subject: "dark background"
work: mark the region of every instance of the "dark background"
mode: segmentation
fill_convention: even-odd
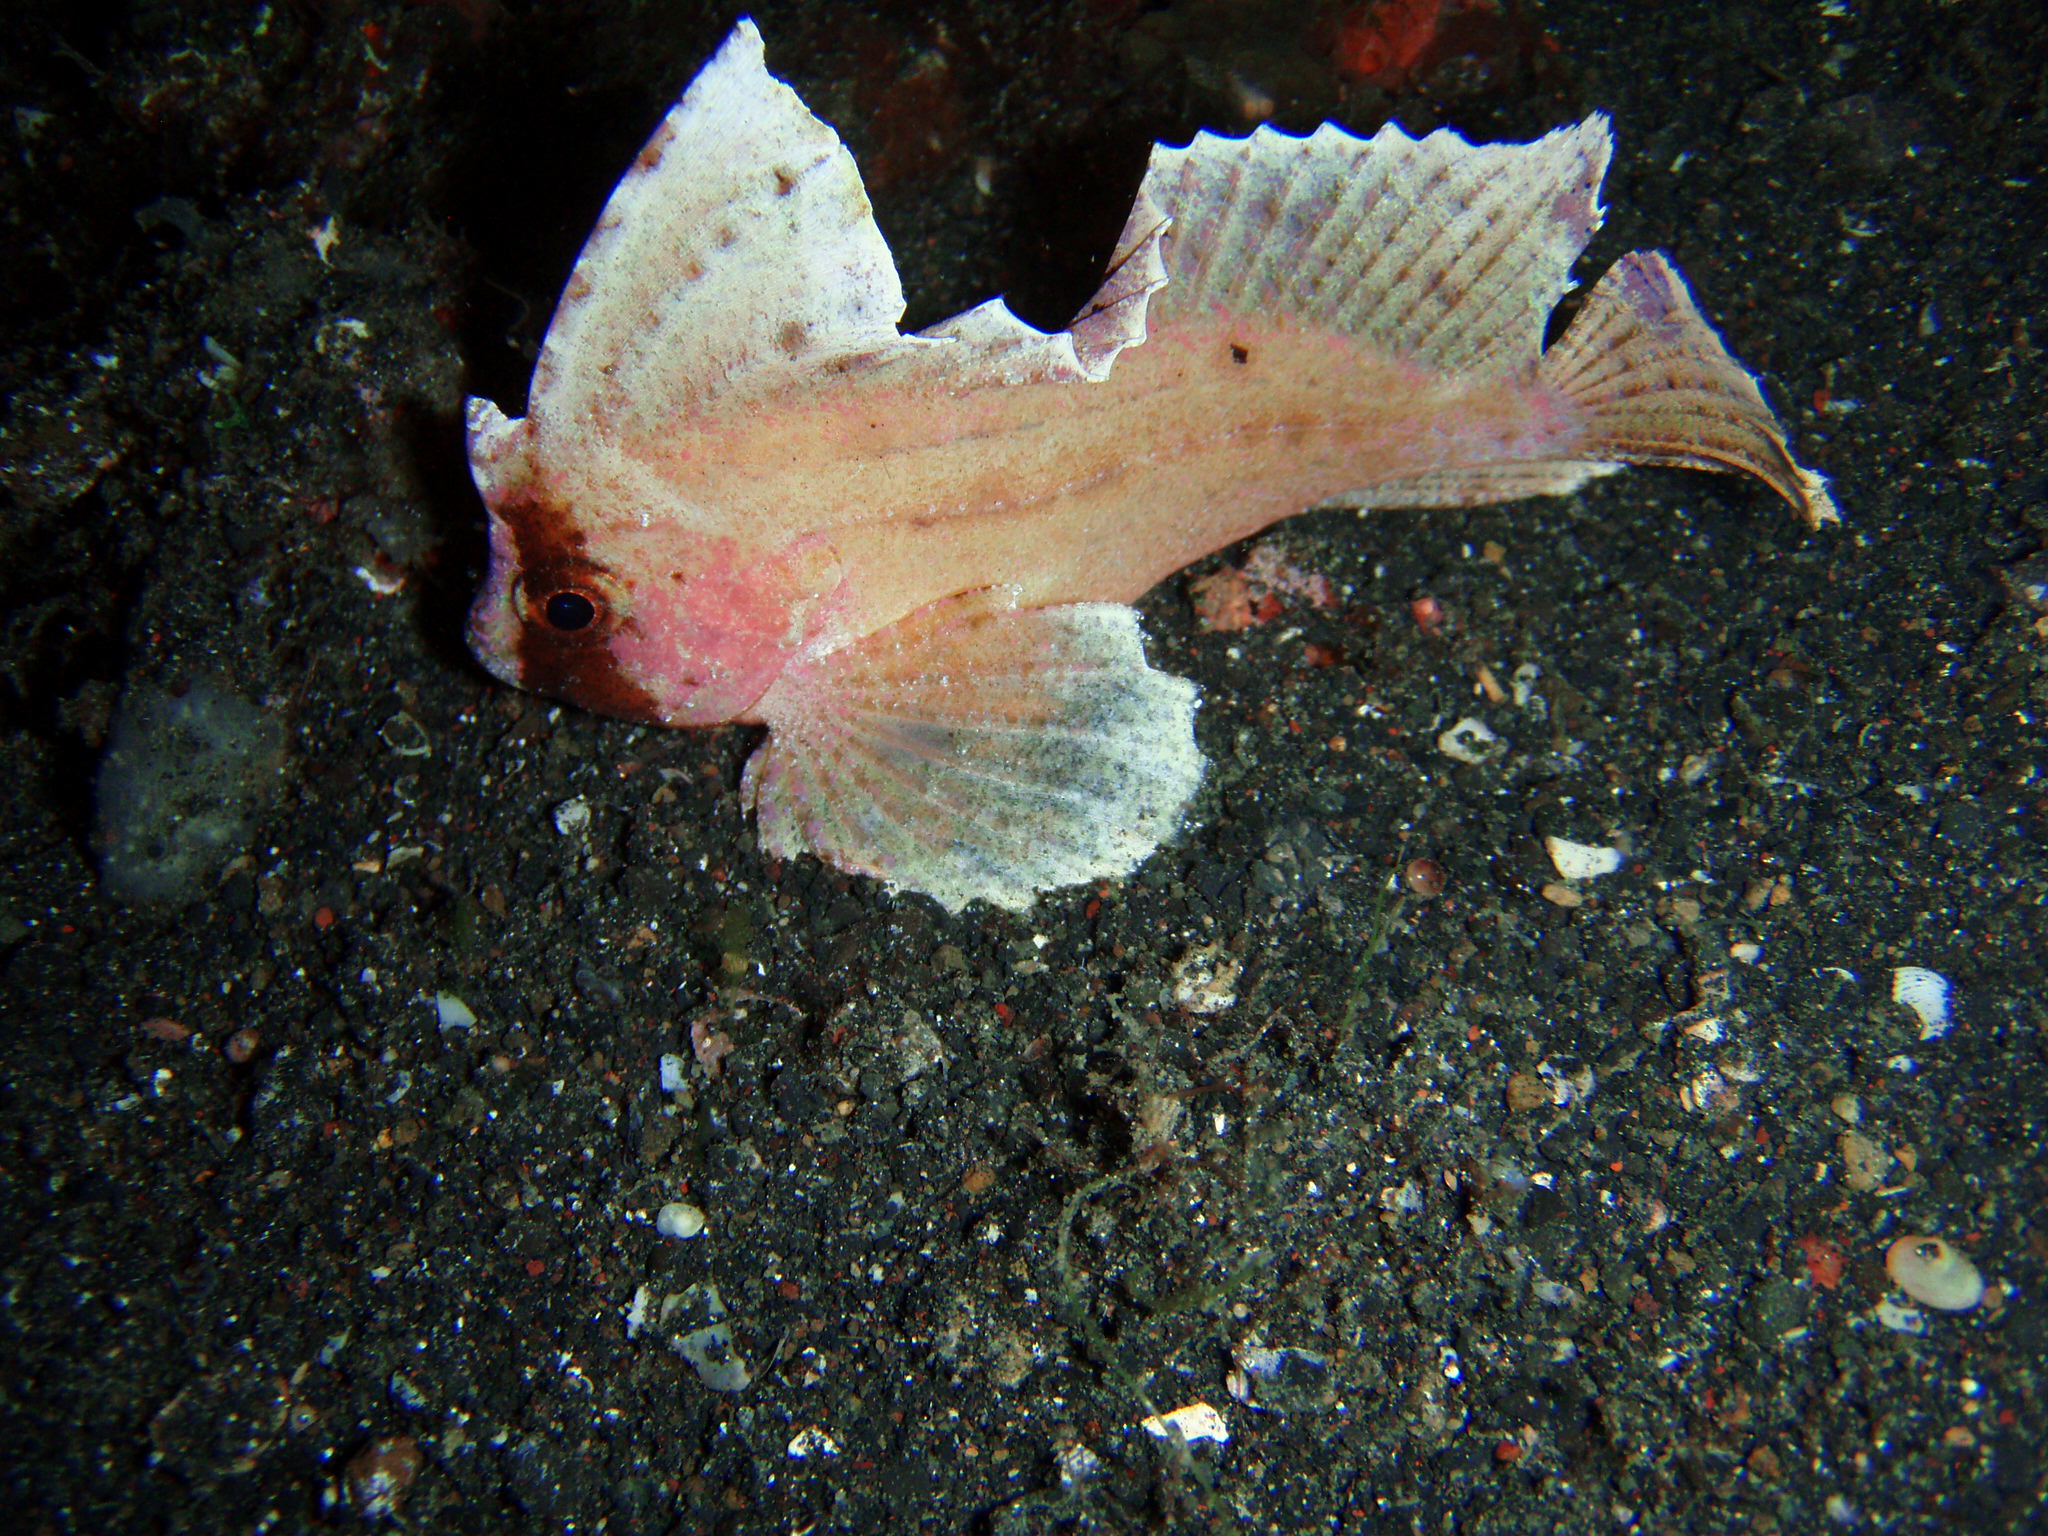
[[[1268,537],[1342,595],[1235,634],[1203,632],[1178,579],[1146,601],[1154,663],[1199,681],[1210,774],[1183,838],[1123,884],[957,918],[806,861],[766,868],[735,794],[749,733],[633,730],[493,685],[459,641],[482,551],[458,428],[468,392],[516,409],[556,291],[615,176],[733,19],[697,4],[17,4],[0,66],[14,134],[0,160],[0,608],[0,1460],[18,1528],[46,1532],[292,1530],[364,1524],[464,1530],[2027,1530],[2043,1520],[2044,1016],[2048,476],[2040,440],[2047,31],[2034,1],[1448,5],[1431,47],[1406,68],[1358,67],[1396,26],[1389,8],[1234,3],[759,7],[770,60],[861,160],[920,326],[997,292],[1047,326],[1088,297],[1153,139],[1324,120],[1519,138],[1604,108],[1619,141],[1589,275],[1632,247],[1666,249],[1842,503],[1844,527],[1812,535],[1747,482],[1633,471],[1566,499],[1457,512],[1313,515]],[[236,838],[179,899],[124,907],[100,889],[94,778],[123,699],[240,698],[276,731]],[[627,1311],[713,1281],[755,1381],[721,1396]],[[1903,1331],[1882,1255],[1915,1232],[1942,1233],[1993,1283],[1983,1305]],[[1626,846],[1626,869],[1561,901],[1543,836]],[[1242,969],[1235,1006],[1204,1017],[1176,1006],[1178,967],[1209,949]],[[1951,980],[1954,1028],[1931,1040],[1890,996],[1900,964]],[[1200,1399],[1226,1414],[1231,1441],[1175,1450],[1136,1423]],[[1497,762],[1460,767],[1435,742],[1469,714],[1507,741]],[[657,1237],[651,1214],[687,1197],[710,1221],[688,1244]]]

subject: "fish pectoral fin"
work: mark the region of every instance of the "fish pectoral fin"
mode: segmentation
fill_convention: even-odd
[[[976,899],[1022,911],[1040,890],[1126,874],[1173,832],[1205,766],[1193,735],[1195,686],[1147,665],[1135,610],[1096,602],[1013,611],[984,593],[942,601],[826,657],[788,669],[756,708],[771,733],[746,766],[742,796],[757,812],[764,849],[781,858],[808,851],[841,868],[928,895],[952,912]]]

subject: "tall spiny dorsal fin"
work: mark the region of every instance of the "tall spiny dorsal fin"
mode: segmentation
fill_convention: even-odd
[[[529,411],[542,434],[577,433],[589,422],[639,429],[736,399],[755,399],[831,363],[917,348],[897,331],[905,303],[892,255],[875,221],[855,163],[837,135],[766,69],[761,35],[750,20],[741,21],[666,117],[615,189],[572,271],[535,368]]]
[[[1607,119],[1597,114],[1528,144],[1472,145],[1448,129],[1415,139],[1390,123],[1368,141],[1327,123],[1303,138],[1262,127],[1241,140],[1200,133],[1186,148],[1155,148],[1141,191],[1171,223],[1164,245],[1170,283],[1151,300],[1155,325],[1217,309],[1248,314],[1283,315],[1357,337],[1385,355],[1446,372],[1534,370],[1548,315],[1570,286],[1570,269],[1602,219],[1597,193],[1612,151]]]

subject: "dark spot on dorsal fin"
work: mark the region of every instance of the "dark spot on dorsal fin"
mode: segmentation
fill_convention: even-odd
[[[792,319],[784,323],[778,334],[777,340],[780,347],[787,355],[793,357],[803,350],[807,339],[806,325],[801,321]]]

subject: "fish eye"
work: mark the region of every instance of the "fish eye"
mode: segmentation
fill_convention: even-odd
[[[559,631],[572,633],[584,630],[594,623],[598,616],[597,607],[588,595],[572,589],[563,589],[548,595],[541,606],[548,625]]]
[[[531,571],[521,577],[514,600],[530,633],[575,646],[603,642],[612,631],[615,609],[608,581],[597,569],[573,568]]]

